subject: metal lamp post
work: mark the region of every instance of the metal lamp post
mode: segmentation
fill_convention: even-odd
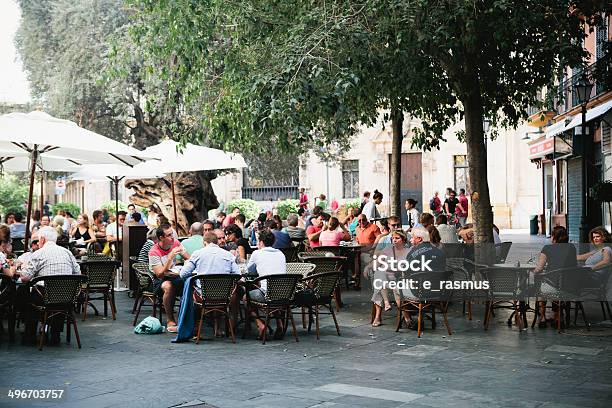
[[[581,202],[582,206],[580,224],[580,243],[584,244],[588,242],[588,222],[587,201],[588,195],[587,180],[587,162],[586,158],[587,150],[586,136],[587,132],[586,118],[587,108],[587,104],[590,98],[593,85],[589,79],[586,72],[584,72],[574,86],[574,90],[576,93],[578,103],[581,104],[581,116],[582,114],[581,135],[582,139],[581,143],[582,149],[581,153],[582,157],[582,186],[583,190],[581,196]]]

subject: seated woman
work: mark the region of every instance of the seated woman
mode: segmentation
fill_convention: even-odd
[[[390,281],[395,281],[399,275],[399,271],[389,269],[385,270],[379,266],[374,268],[373,293],[372,300],[375,310],[375,315],[371,326],[377,327],[381,325],[381,318],[383,303],[385,310],[390,310],[391,308],[386,288],[379,288]],[[386,246],[377,254],[379,258],[384,254],[389,259],[402,260],[406,259],[409,249],[407,235],[401,230],[396,230],[391,233],[392,245]],[[393,293],[398,306],[400,302],[400,295],[399,290],[395,289]],[[409,316],[405,315],[404,318],[409,320]]]
[[[95,234],[89,223],[89,219],[87,214],[81,214],[77,217],[76,224],[71,229],[69,234],[72,239],[76,240],[76,247],[84,248],[89,244],[97,241]]]
[[[574,245],[568,243],[569,237],[566,228],[562,226],[557,226],[553,228],[551,235],[551,243],[543,247],[539,256],[536,267],[534,269],[535,274],[546,272],[569,267],[574,267],[577,265],[576,256],[576,249]],[[541,328],[546,327],[546,302],[538,299],[539,304],[541,309],[539,314],[538,324]],[[556,289],[544,281],[539,288],[542,293],[555,293]]]
[[[594,283],[599,284],[608,276],[605,268],[612,265],[612,248],[608,245],[611,241],[610,234],[604,227],[598,226],[600,227],[593,228],[589,233],[589,238],[594,248],[592,251],[577,256],[577,260],[586,262],[583,265],[590,267],[593,271],[591,277]]]
[[[319,236],[319,241],[321,246],[339,246],[341,241],[350,241],[351,239],[350,234],[343,223],[342,225],[336,217],[331,217],[329,221],[326,226],[325,225]]]

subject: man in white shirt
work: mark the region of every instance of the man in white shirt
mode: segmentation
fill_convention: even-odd
[[[442,214],[437,217],[436,222],[436,227],[440,235],[442,244],[450,244],[459,243],[456,228],[447,224],[448,220],[447,215]]]
[[[119,211],[117,214],[117,220],[106,227],[106,239],[109,244],[114,245],[115,249],[118,259],[120,259],[119,251],[121,251],[122,233],[123,226],[125,222],[127,213],[124,211]]]
[[[193,274],[239,274],[239,268],[235,261],[235,256],[228,251],[217,246],[218,240],[215,232],[208,232],[203,235],[204,248],[194,251],[189,260],[186,261],[180,272],[180,277],[185,279]]]
[[[249,260],[247,266],[248,272],[256,272],[260,277],[275,274],[286,274],[286,259],[284,254],[279,250],[272,247],[275,241],[275,237],[273,233],[267,229],[263,229],[258,236],[258,250],[254,251]],[[264,302],[268,283],[263,279],[259,288],[249,291],[249,298],[255,301]],[[283,331],[282,322],[280,318],[277,321],[277,327],[274,338],[281,338]],[[263,331],[267,329],[263,320],[255,319],[259,330],[260,336],[263,335]]]

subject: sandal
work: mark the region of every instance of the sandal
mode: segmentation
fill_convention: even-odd
[[[376,321],[372,323],[373,328],[374,327],[378,327],[382,324],[381,321]]]
[[[178,326],[176,325],[170,326],[170,325],[166,327],[166,332],[176,334],[178,331]]]

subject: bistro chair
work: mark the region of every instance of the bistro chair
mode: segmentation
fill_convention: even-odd
[[[432,329],[435,329],[436,325],[435,314],[437,308],[442,313],[444,321],[448,334],[452,336],[452,331],[447,318],[447,310],[451,292],[440,286],[440,281],[449,281],[454,273],[451,270],[444,271],[420,272],[411,274],[410,278],[417,283],[418,288],[411,290],[412,296],[408,297],[403,296],[398,309],[396,333],[400,330],[402,324],[404,312],[417,311],[417,337],[421,337],[424,321],[423,319],[427,311],[431,312]],[[426,281],[431,283],[430,289],[426,289],[422,283]]]
[[[321,246],[317,248],[318,253],[319,251],[326,252],[330,252],[334,254],[334,256],[341,256],[346,258],[342,264],[342,268],[343,276],[347,290],[349,289],[349,270],[352,270],[350,259],[351,252],[349,248],[342,246]]]
[[[298,256],[299,248],[294,246],[286,248],[281,248],[280,250],[285,256],[286,262],[288,263],[293,262],[297,262],[298,260]]]
[[[316,267],[316,265],[312,263],[298,262],[286,263],[286,274],[295,274],[299,275],[302,279],[306,277],[313,272]],[[302,325],[304,329],[306,328],[305,311],[305,307],[302,307]],[[299,281],[296,287],[296,291],[300,291],[304,289],[303,281]]]
[[[310,332],[312,323],[312,316],[314,311],[317,341],[320,337],[320,323],[319,314],[330,314],[333,318],[338,336],[340,336],[339,326],[331,302],[335,291],[342,274],[338,272],[326,272],[324,273],[316,273],[303,278],[304,288],[301,292],[296,292],[294,307],[308,308],[309,314],[308,332]],[[326,307],[330,312],[321,312],[321,307]]]
[[[231,298],[237,283],[241,276],[237,274],[203,274],[194,276],[191,282],[194,287],[194,304],[202,309],[201,310],[197,333],[196,344],[200,344],[199,343],[204,318],[211,313],[215,321],[215,330],[217,326],[217,321],[220,316],[225,318],[226,331],[231,335],[232,343],[236,343],[235,334],[235,321],[230,315],[230,310]]]
[[[25,247],[25,243],[24,239],[20,238],[13,238],[11,241],[12,248],[12,252],[17,256],[19,256],[24,253],[26,249]]]
[[[535,291],[534,295],[540,300],[536,300],[535,312],[531,327],[533,328],[540,314],[540,303],[549,300],[553,303],[558,305],[558,311],[555,322],[559,333],[562,331],[563,325],[569,325],[571,308],[571,303],[575,302],[574,324],[576,324],[578,311],[580,310],[587,329],[590,330],[590,323],[587,318],[582,303],[589,296],[593,294],[599,292],[598,288],[588,288],[593,283],[589,282],[592,269],[588,267],[569,267],[555,270],[534,275],[534,287]],[[593,300],[602,299],[597,293]],[[546,290],[542,290],[543,284],[546,284]]]
[[[85,264],[86,274],[88,278],[87,282],[83,286],[82,291],[84,295],[83,312],[83,316],[82,321],[86,320],[88,306],[92,306],[97,316],[98,312],[91,300],[103,300],[104,304],[104,316],[108,317],[108,303],[110,303],[112,316],[113,320],[116,320],[116,308],[113,281],[114,276],[118,263],[112,260],[95,260],[91,261],[89,260]],[[101,294],[101,297],[91,297],[92,294]]]
[[[305,260],[315,265],[315,273],[335,272],[342,273],[342,268],[347,257],[333,256],[308,256],[301,259]],[[336,311],[339,312],[342,306],[341,293],[340,285],[336,285],[336,286],[333,298],[335,299],[336,307]]]
[[[9,341],[13,342],[15,338],[16,314],[14,303],[16,288],[15,281],[11,278],[2,274],[0,277],[0,331],[4,332],[4,327],[2,324],[4,318],[6,315],[8,322]]]
[[[502,267],[489,267],[482,270],[483,277],[489,282],[489,290],[487,294],[486,306],[484,322],[484,329],[488,330],[489,325],[492,318],[494,309],[508,309],[512,310],[519,330],[522,330],[524,323],[522,317],[524,314],[520,307],[520,303],[527,296],[521,289],[521,282],[524,277],[524,271],[518,268]]]
[[[499,254],[496,254],[496,258],[497,263],[505,263],[508,255],[510,251],[512,244],[512,242],[502,242],[500,243],[495,245],[496,251],[496,252],[499,251]]]
[[[70,343],[70,326],[73,326],[77,342],[78,348],[81,349],[81,344],[76,321],[73,312],[75,302],[83,284],[87,281],[88,277],[84,275],[53,275],[51,276],[40,276],[33,279],[30,284],[33,290],[39,290],[36,285],[39,283],[44,283],[44,288],[40,288],[42,295],[42,305],[31,305],[42,314],[41,327],[41,333],[39,345],[39,350],[42,350],[45,337],[45,331],[48,319],[61,314],[67,318],[66,326],[67,330],[66,339],[67,343]]]
[[[108,255],[100,253],[91,252],[87,252],[87,261],[111,261],[114,259],[109,255]]]
[[[153,317],[156,317],[157,309],[159,306],[159,319],[162,323],[162,300],[153,289],[153,283],[155,278],[154,274],[150,270],[148,263],[134,263],[133,267],[136,272],[138,279],[138,287],[135,296],[135,300],[133,308],[133,313],[135,312],[133,323],[133,326],[135,326],[139,316],[142,307],[147,301],[152,307],[152,311]]]
[[[267,283],[267,288],[264,301],[262,302],[256,301],[250,298],[248,290],[247,293],[247,306],[253,307],[258,311],[263,311],[265,318],[265,323],[266,329],[269,325],[270,317],[274,315],[281,315],[284,323],[284,330],[285,332],[289,320],[291,321],[293,333],[296,342],[299,341],[291,309],[294,297],[296,286],[301,277],[296,274],[273,274],[260,277],[251,282],[255,285],[265,280]],[[252,317],[247,307],[245,327],[243,338],[245,337],[250,326],[250,321]],[[267,329],[263,331],[262,344],[265,344],[267,336]]]

